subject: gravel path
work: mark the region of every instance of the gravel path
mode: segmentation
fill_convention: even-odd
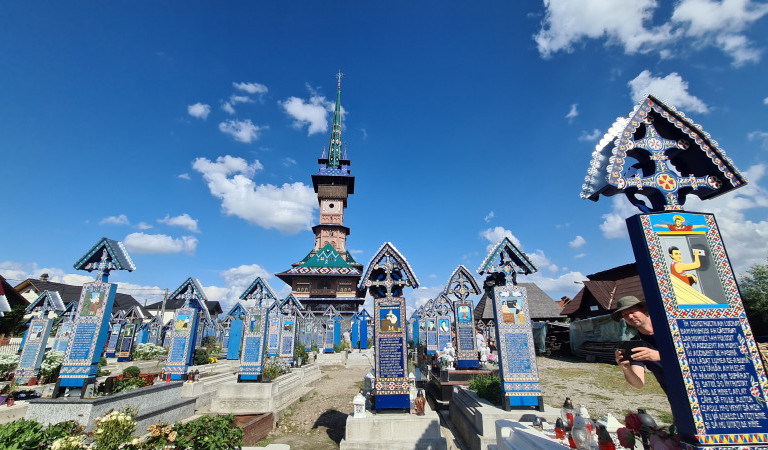
[[[560,408],[565,397],[570,396],[576,406],[583,404],[587,407],[592,417],[600,417],[607,412],[612,412],[621,422],[627,411],[643,407],[661,423],[669,423],[671,416],[668,401],[651,374],[647,374],[648,385],[642,390],[634,389],[625,382],[619,368],[614,365],[599,363],[587,363],[583,360],[537,357],[545,404]],[[275,429],[267,439],[257,444],[261,446],[271,443],[282,443],[290,445],[292,450],[308,450],[337,449],[344,434],[347,415],[352,412],[352,398],[362,388],[363,378],[370,367],[359,366],[347,368],[340,366],[327,366],[322,368],[323,377],[314,384],[314,390],[303,397],[282,415]]]

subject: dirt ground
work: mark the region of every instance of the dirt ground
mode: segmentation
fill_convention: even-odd
[[[339,443],[344,437],[347,416],[353,412],[352,399],[363,386],[363,378],[370,368],[361,366],[346,368],[342,366],[326,366],[322,368],[323,377],[314,384],[314,390],[302,398],[283,413],[278,421],[276,429],[264,440],[256,445],[261,446],[271,443],[289,444],[292,450],[315,450],[339,448]]]
[[[567,395],[577,405],[586,405],[592,417],[600,417],[607,412],[611,412],[621,421],[628,410],[643,407],[661,423],[671,423],[670,408],[665,396],[652,375],[647,375],[648,385],[641,391],[627,385],[616,365],[586,362],[574,359],[537,357],[545,404],[559,408]],[[289,444],[293,450],[310,450],[337,449],[344,436],[347,415],[352,413],[352,398],[362,387],[364,375],[368,372],[369,367],[353,367],[329,366],[322,369],[323,377],[314,384],[314,391],[306,395],[282,414],[274,431],[257,445],[262,446],[271,443]]]

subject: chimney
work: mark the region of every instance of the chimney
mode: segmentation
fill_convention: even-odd
[[[40,281],[47,282],[49,280],[49,276],[48,273],[44,273],[39,277]]]

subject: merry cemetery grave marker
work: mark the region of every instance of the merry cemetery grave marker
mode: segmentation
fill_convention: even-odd
[[[246,315],[246,309],[241,302],[237,302],[228,312],[224,320],[225,324],[225,329],[224,334],[226,341],[226,345],[222,342],[222,346],[226,351],[226,358],[229,360],[235,360],[240,359],[241,350],[241,346],[243,338],[245,315]]]
[[[478,351],[475,336],[473,310],[475,306],[469,296],[473,294],[478,295],[482,293],[478,284],[467,268],[460,264],[452,274],[443,292],[452,301],[457,347],[456,353],[457,363],[457,368],[462,369],[479,367],[477,356]],[[419,329],[414,327],[415,332]]]
[[[386,242],[372,259],[358,289],[366,289],[374,299],[375,382],[375,406],[376,410],[393,409],[409,409],[410,405],[409,387],[406,361],[407,357],[405,300],[402,289],[407,286],[417,288],[419,284],[409,264],[391,243]]]
[[[267,282],[258,276],[239,298],[247,303],[242,342],[242,351],[239,355],[240,361],[240,368],[238,374],[238,381],[256,381],[261,376],[263,369],[268,318],[267,307],[277,302],[277,297]]]
[[[662,365],[675,423],[687,447],[704,448],[711,446],[744,448],[768,443],[768,382],[742,302],[739,290],[714,215],[682,211],[687,195],[693,194],[705,201],[746,184],[745,180],[715,141],[682,113],[664,104],[652,96],[646,96],[626,118],[619,118],[596,147],[581,197],[597,201],[600,195],[610,196],[622,193],[644,213],[627,218],[627,225]]]
[[[59,395],[61,388],[83,388],[86,381],[93,382],[98,370],[98,365],[109,329],[109,322],[116,292],[117,285],[108,282],[109,272],[113,270],[125,270],[132,271],[136,268],[121,242],[103,238],[90,249],[73,267],[78,270],[97,271],[96,280],[83,285],[74,320],[74,330],[70,344],[64,357],[57,385],[54,391],[54,397]]]
[[[513,244],[506,236],[491,250],[478,270],[478,274],[487,274],[484,286],[488,293],[488,298],[492,300],[495,320],[495,330],[499,361],[499,369],[504,397],[503,406],[505,410],[535,407],[543,412],[543,406],[528,303],[526,289],[517,285],[517,274],[532,274],[537,270],[524,253]]]
[[[31,313],[35,314],[29,325],[17,368],[15,372],[14,381],[21,385],[27,384],[31,378],[38,376],[55,315],[64,312],[65,308],[58,291],[45,291],[25,309],[25,313]]]
[[[302,310],[302,306],[293,294],[289,294],[282,302],[279,309],[283,317],[279,358],[291,365],[294,360],[294,352],[297,322]]]
[[[166,376],[170,375],[171,380],[181,380],[187,374],[189,366],[193,364],[193,358],[200,331],[201,322],[206,323],[212,322],[206,305],[207,299],[198,280],[190,277],[177,288],[170,296],[171,300],[179,299],[183,301],[182,307],[175,311],[172,328],[168,331],[170,346],[166,361],[165,372]]]
[[[451,317],[453,312],[451,302],[442,292],[436,299],[434,309],[436,313],[437,343],[439,352],[443,352],[448,344],[452,342],[452,330]]]

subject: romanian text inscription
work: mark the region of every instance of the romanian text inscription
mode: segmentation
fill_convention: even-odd
[[[683,319],[677,321],[691,376],[698,398],[704,424],[709,434],[723,434],[763,432],[768,428],[768,413],[765,402],[765,396],[760,387],[756,371],[739,320],[735,319]]]

